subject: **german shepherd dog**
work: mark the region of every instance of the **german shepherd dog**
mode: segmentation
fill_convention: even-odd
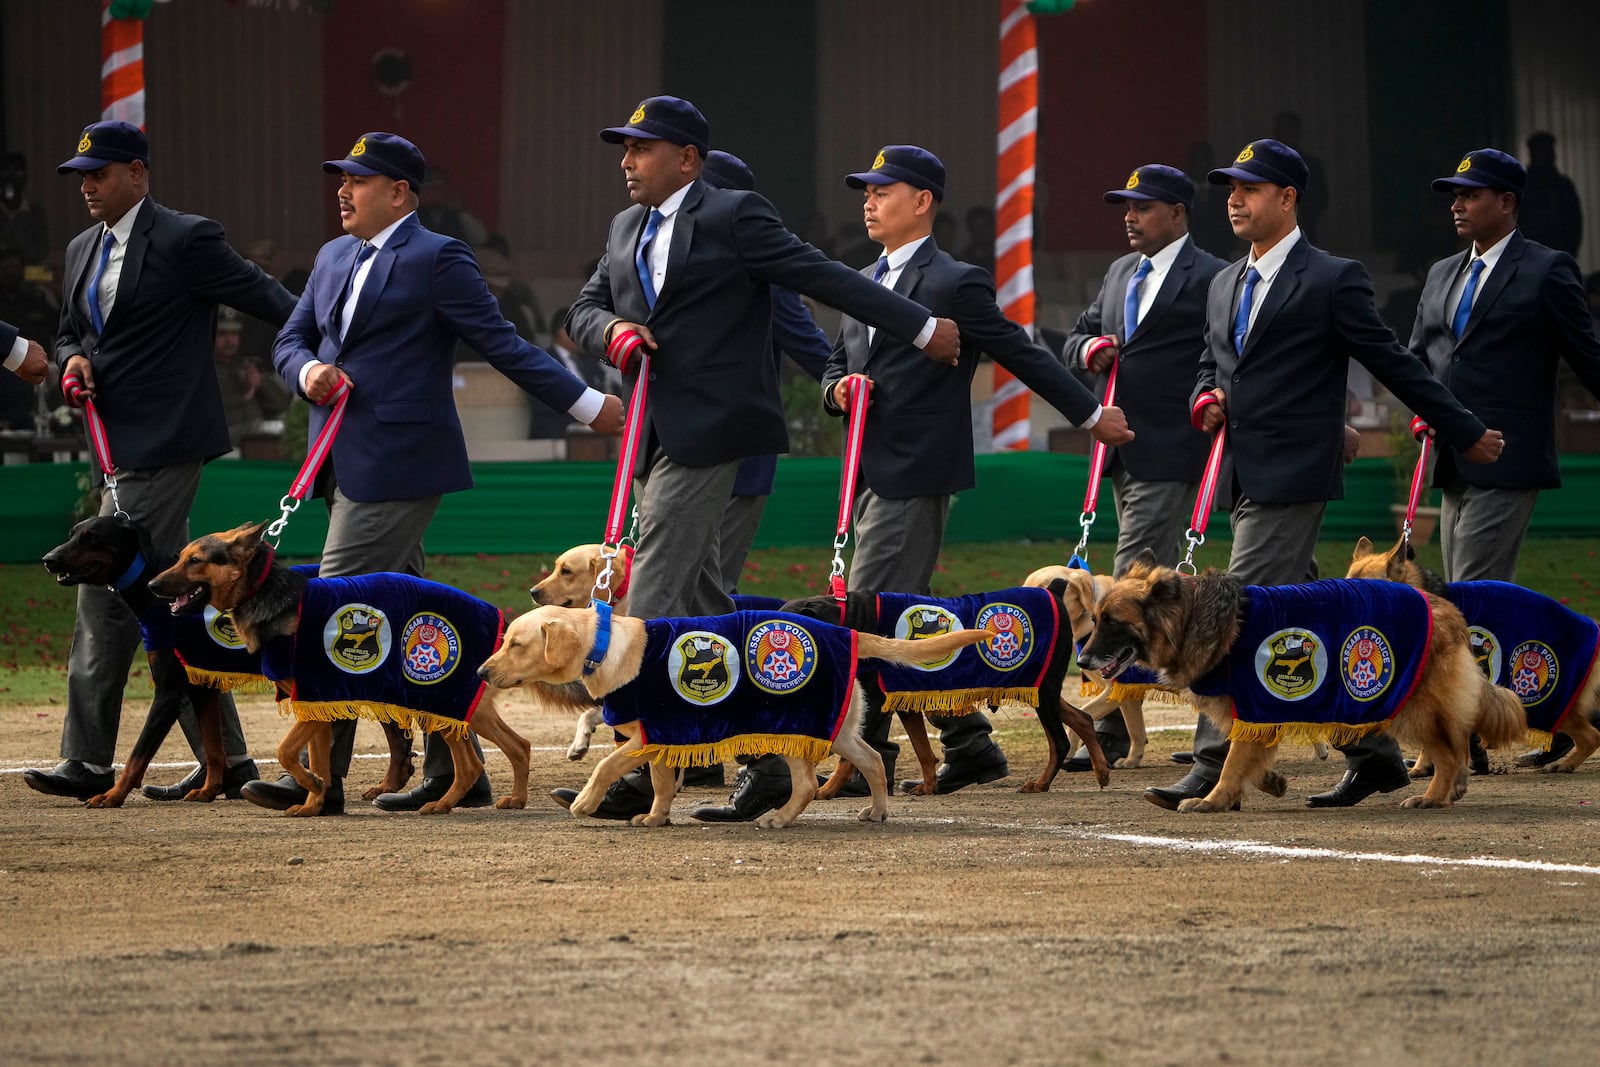
[[[1360,537],[1346,577],[1401,582],[1441,597],[1445,595],[1446,583],[1436,572],[1417,563],[1411,546],[1402,537],[1388,552],[1378,553],[1369,538]],[[1575,704],[1556,729],[1571,738],[1574,747],[1566,755],[1542,767],[1547,773],[1572,773],[1600,748],[1600,733],[1590,719],[1600,704],[1600,661],[1591,668]],[[1479,634],[1470,633],[1474,662],[1482,669],[1487,653],[1480,645]],[[1429,753],[1421,751],[1412,770],[1413,776],[1424,773],[1429,761]]]
[[[585,655],[594,647],[598,615],[593,610],[546,605],[511,621],[501,646],[479,669],[479,676],[494,687],[505,689],[536,682],[558,686],[580,681],[593,697],[601,698],[636,678],[642,666],[646,641],[645,621],[614,615],[608,653],[592,674],[583,675]],[[871,804],[859,813],[861,821],[882,822],[887,816],[887,786],[881,757],[860,736],[865,707],[858,681],[851,681],[849,709],[832,745],[835,752],[861,769],[871,791]],[[859,658],[874,658],[898,664],[933,663],[987,637],[982,631],[968,630],[922,641],[900,641],[862,632],[857,637]],[[569,809],[575,817],[594,813],[611,782],[647,762],[648,756],[630,754],[630,745],[624,742],[599,762]],[[791,825],[812,800],[817,790],[814,761],[786,755],[791,781],[791,798],[780,808],[756,819],[758,827],[775,828]],[[633,818],[633,825],[658,826],[667,824],[676,787],[675,773],[660,759],[649,762],[654,799],[650,812]],[[637,720],[614,727],[628,740],[637,739],[643,726]]]
[[[184,548],[175,562],[148,584],[152,593],[170,601],[172,614],[199,612],[207,605],[232,613],[235,629],[253,653],[275,638],[296,634],[307,578],[277,563],[261,539],[267,523],[242,525],[230,531],[205,535]],[[288,808],[287,816],[313,816],[319,814],[329,778],[331,723],[297,719],[279,744],[276,755],[283,767],[307,793],[306,803]],[[470,729],[499,747],[513,766],[513,793],[496,801],[496,808],[525,808],[531,745],[502,721],[495,707],[495,692],[485,693],[473,714]],[[447,735],[456,778],[442,799],[422,806],[423,814],[450,812],[482,773],[483,765],[466,738]],[[298,759],[302,748],[309,750],[310,771]]]
[[[120,516],[95,516],[74,525],[68,540],[43,556],[43,564],[61,586],[93,585],[120,586],[119,595],[135,617],[144,618],[166,611],[166,606],[146,587],[149,579],[172,564],[175,557],[155,553],[147,529],[128,518]],[[148,767],[178,718],[186,698],[199,716],[206,769],[205,783],[183,796],[186,801],[209,803],[221,793],[225,767],[217,689],[189,682],[185,667],[171,648],[148,651],[147,658],[156,692],[124,769],[112,789],[87,800],[87,807],[121,807],[129,793],[141,785]]]
[[[1018,792],[1033,793],[1048,791],[1061,761],[1071,754],[1065,730],[1068,726],[1084,735],[1097,783],[1103,788],[1109,781],[1109,767],[1088,715],[1061,697],[1062,685],[1074,657],[1071,628],[1062,626],[1058,631],[1039,690],[1041,703],[1037,717],[1046,735],[1050,753],[1046,768],[1034,779],[1024,783]],[[925,717],[917,712],[898,712],[900,721],[910,739],[924,777],[922,783],[908,792],[913,795],[932,795],[937,792],[936,761],[928,740]],[[876,596],[862,592],[847,592],[842,625],[864,633],[876,633],[879,623]],[[830,594],[793,600],[785,604],[782,610],[827,622],[840,624],[839,602]],[[845,756],[817,795],[821,800],[833,797],[849,779],[853,766]],[[1070,596],[1067,578],[1058,578],[1042,585],[1062,607],[1063,618],[1073,610],[1065,603]],[[915,618],[910,632],[922,641],[942,633],[947,623],[938,615],[938,629],[918,628]],[[1055,700],[1055,713],[1046,712],[1046,703]]]
[[[1097,606],[1094,633],[1079,662],[1109,681],[1134,661],[1158,671],[1165,681],[1186,687],[1221,663],[1239,636],[1244,585],[1236,578],[1212,568],[1193,579],[1154,564],[1148,553],[1116,581]],[[1434,774],[1425,795],[1405,799],[1402,807],[1445,807],[1466,793],[1468,735],[1476,731],[1491,748],[1511,744],[1525,736],[1526,723],[1520,704],[1509,691],[1492,686],[1473,662],[1464,618],[1449,602],[1426,592],[1434,630],[1431,650],[1412,693],[1386,728],[1425,747],[1435,758]],[[1226,812],[1240,801],[1245,785],[1253,785],[1276,797],[1285,794],[1287,779],[1271,768],[1278,748],[1273,742],[1235,740],[1231,745],[1215,789],[1205,797],[1183,800],[1179,812]],[[1194,697],[1197,709],[1225,731],[1233,724],[1230,697]]]

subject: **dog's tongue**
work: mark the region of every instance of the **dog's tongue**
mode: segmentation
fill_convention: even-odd
[[[200,590],[199,585],[177,596],[172,603],[170,609],[171,614],[176,614],[182,611],[193,601]]]

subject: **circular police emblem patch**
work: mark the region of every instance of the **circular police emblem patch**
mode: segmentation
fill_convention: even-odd
[[[1297,701],[1308,697],[1320,687],[1327,674],[1326,653],[1320,640],[1313,634],[1300,628],[1288,628],[1273,633],[1259,645],[1255,657],[1255,669],[1259,680],[1270,693],[1285,701]]]
[[[1133,190],[1137,188],[1139,184],[1139,176],[1137,170],[1129,176],[1124,189]]]
[[[802,627],[787,621],[774,619],[763,622],[752,628],[745,641],[745,665],[751,681],[763,691],[777,695],[792,693],[803,687],[815,673],[818,661],[816,648],[812,636]]]
[[[904,610],[895,625],[895,638],[902,640],[920,640],[939,636],[964,629],[960,620],[950,610],[935,604],[914,604]],[[927,672],[936,671],[950,664],[958,653],[952,653],[939,661],[928,664],[911,664],[911,668]]]
[[[718,703],[729,696],[738,683],[740,667],[736,651],[726,639],[711,631],[693,630],[683,634],[674,643],[668,655],[668,673],[671,683],[680,696],[696,704],[707,706]]]
[[[1387,690],[1394,677],[1395,667],[1393,652],[1385,635],[1372,626],[1361,626],[1352,631],[1342,646],[1340,656],[1342,680],[1346,690],[1353,699],[1362,702],[1372,701]]]
[[[630,116],[629,123],[634,124],[644,120],[645,116],[645,109],[642,102]]]
[[[245,643],[236,630],[230,613],[220,611],[208,604],[204,609],[205,630],[209,638],[219,646],[229,649],[241,649],[245,647]]]
[[[1533,707],[1546,699],[1555,691],[1559,678],[1559,662],[1551,646],[1536,640],[1530,640],[1516,646],[1511,653],[1509,671],[1509,686],[1525,707]]]
[[[1468,627],[1470,648],[1475,662],[1492,684],[1500,685],[1503,675],[1503,653],[1500,641],[1492,632],[1481,626],[1472,625]]]
[[[77,150],[80,153],[88,151],[92,146],[91,138],[86,132],[78,143]]]
[[[364,137],[361,137],[354,145],[348,154],[352,157],[358,157],[362,155],[366,152],[367,148]]]
[[[1254,158],[1253,143],[1245,147],[1238,155],[1235,160],[1236,164],[1250,161]]]
[[[1461,160],[1456,169],[1456,173],[1464,173],[1472,167],[1472,159],[1470,154]]]
[[[978,654],[988,665],[999,671],[1011,671],[1022,665],[1033,651],[1035,634],[1028,615],[1018,606],[1007,603],[994,603],[985,606],[975,618],[975,628],[987,631],[991,636],[989,640],[976,646]]]
[[[460,662],[461,650],[459,632],[445,617],[427,612],[420,612],[412,617],[403,628],[400,642],[402,650],[402,671],[407,679],[418,684],[434,684],[448,677]]]
[[[347,673],[365,674],[381,666],[388,656],[392,643],[391,625],[385,613],[367,604],[353,603],[336,608],[324,626],[323,637],[326,654],[334,666]]]

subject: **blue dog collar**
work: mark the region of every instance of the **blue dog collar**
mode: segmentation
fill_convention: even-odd
[[[611,636],[612,606],[597,600],[592,603],[597,615],[597,623],[595,641],[584,662],[583,672],[585,676],[592,675],[604,660],[609,648]]]
[[[111,588],[117,591],[121,591],[132,585],[142,574],[146,568],[147,562],[141,553],[137,552],[135,557],[123,574],[113,581]]]

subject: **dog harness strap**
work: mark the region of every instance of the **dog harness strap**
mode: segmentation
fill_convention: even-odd
[[[145,571],[147,562],[141,551],[136,553],[129,566],[120,576],[111,583],[111,588],[118,591],[129,588]]]
[[[1084,501],[1079,520],[1082,532],[1074,553],[1074,558],[1082,557],[1086,551],[1091,528],[1095,520],[1098,494],[1108,449],[1104,442],[1097,439],[1092,448]],[[1116,378],[1120,360],[1114,360],[1109,368],[1103,406],[1110,407],[1115,403]]]
[[[592,675],[603,662],[607,654],[611,637],[612,608],[609,603],[595,599],[593,604],[597,617],[596,634],[594,644],[585,659],[582,673],[586,676]]]
[[[846,616],[846,602],[847,590],[842,552],[848,540],[863,445],[866,413],[870,403],[871,383],[867,378],[858,378],[846,384],[847,399],[849,406],[847,435],[842,463],[840,500],[829,580],[829,588],[838,605],[841,626]]]

